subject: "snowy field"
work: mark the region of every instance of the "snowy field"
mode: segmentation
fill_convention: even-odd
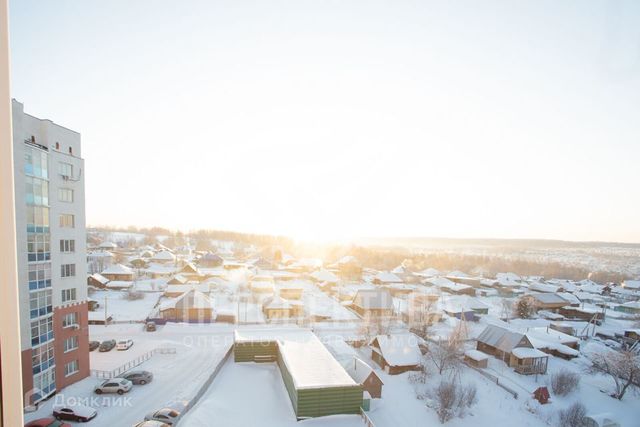
[[[230,358],[198,404],[190,411],[180,423],[180,427],[244,427],[253,426],[276,427],[313,427],[317,426],[336,427],[363,427],[363,422],[358,415],[340,415],[297,422],[296,418],[279,369],[275,363],[236,363]]]
[[[126,297],[127,293],[123,291],[95,291],[91,294],[90,298],[98,302],[101,306],[94,312],[103,314],[106,306],[107,313],[112,316],[114,322],[137,321],[144,321],[151,312],[162,294],[161,292],[147,292],[141,293],[142,298],[135,300],[128,300]]]

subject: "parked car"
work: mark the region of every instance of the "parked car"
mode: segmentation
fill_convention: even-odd
[[[68,406],[60,405],[55,405],[53,408],[53,415],[55,419],[61,420],[76,421],[81,422],[85,422],[89,421],[97,416],[97,411],[93,408],[87,406],[81,405]]]
[[[110,393],[116,393],[122,395],[122,394],[130,391],[132,387],[132,382],[126,379],[122,378],[111,378],[113,379],[106,380],[94,387],[95,394]]]
[[[171,408],[163,408],[159,410],[151,413],[150,413],[145,416],[146,421],[152,420],[156,421],[160,421],[167,424],[172,426],[177,420],[180,414],[179,412]]]
[[[139,423],[134,425],[133,427],[170,427],[170,424],[167,424],[163,422],[152,420],[148,420],[150,421],[143,421]]]
[[[98,341],[90,341],[89,344],[89,351],[93,351],[100,347],[100,342]]]
[[[24,427],[71,427],[71,425],[55,419],[56,418],[43,418],[34,420],[24,425]]]
[[[122,340],[118,341],[117,346],[117,350],[119,351],[128,350],[133,344],[133,340],[129,339],[125,339],[127,340]]]
[[[156,331],[156,323],[152,321],[148,321],[145,325],[145,330],[148,332]]]
[[[102,352],[107,352],[112,350],[116,345],[116,341],[112,339],[113,340],[107,340],[102,342],[99,347],[99,351]]]
[[[135,385],[143,385],[148,383],[153,380],[153,373],[146,371],[131,371],[121,376],[130,381]]]

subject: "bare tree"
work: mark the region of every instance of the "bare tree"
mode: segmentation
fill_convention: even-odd
[[[442,340],[436,344],[430,345],[429,348],[429,355],[440,375],[447,370],[456,370],[461,366],[463,353],[463,343],[461,337],[461,332],[459,328],[451,334],[447,340]]]
[[[533,314],[535,310],[534,311],[534,306],[532,300],[529,296],[522,296],[516,303],[514,309],[514,315],[519,318],[526,319],[530,318]]]
[[[459,385],[452,381],[441,381],[432,393],[433,403],[440,422],[444,423],[455,417],[460,417],[464,415],[467,409],[477,402],[477,390],[475,384],[470,384],[466,386]]]
[[[563,369],[551,375],[550,382],[551,387],[554,393],[560,396],[564,396],[572,392],[579,386],[580,378],[579,374],[565,369]]]
[[[566,409],[560,410],[558,416],[559,420],[558,427],[586,427],[586,409],[584,405],[580,402],[576,402],[570,406]]]
[[[588,369],[592,373],[599,373],[607,375],[611,377],[615,384],[615,392],[611,395],[620,401],[623,398],[628,388],[638,388],[640,383],[640,356],[633,351],[609,351],[591,354],[591,358],[592,366]]]

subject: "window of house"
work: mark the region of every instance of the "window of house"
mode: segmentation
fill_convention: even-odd
[[[75,252],[75,240],[70,240],[62,239],[64,240],[60,240],[60,252],[65,253],[71,253]]]
[[[66,277],[71,277],[75,276],[76,271],[75,264],[62,264],[61,267],[61,277],[65,278]]]
[[[63,318],[63,328],[65,328],[69,327],[73,325],[77,325],[78,323],[78,313],[76,312],[66,314]]]
[[[62,202],[72,203],[74,200],[74,192],[72,189],[64,188],[59,188],[58,191],[58,200]]]
[[[78,372],[79,370],[78,360],[74,360],[64,365],[66,366],[65,367],[65,376],[67,377],[72,375]]]
[[[70,301],[75,301],[76,299],[76,288],[72,288],[68,289],[63,289],[61,292],[62,298],[62,302],[64,303]]]
[[[78,336],[74,336],[69,338],[64,341],[64,353],[69,352],[74,350],[78,348]]]
[[[43,291],[31,292],[29,293],[30,311],[30,318],[32,319],[52,313],[52,299],[51,290],[41,290]]]
[[[59,150],[60,146],[59,142],[56,142],[55,145],[55,149],[58,150]]]
[[[69,154],[73,154],[73,150],[72,147],[70,147],[68,148]]]
[[[72,165],[68,163],[60,162],[59,164],[59,168],[58,170],[60,175],[64,177],[72,177],[73,175],[73,165]]]
[[[74,228],[75,226],[75,219],[74,215],[70,214],[60,214],[59,221],[59,226],[63,228]]]

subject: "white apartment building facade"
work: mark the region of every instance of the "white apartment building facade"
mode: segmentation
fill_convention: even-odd
[[[25,405],[45,399],[66,386],[89,375],[86,244],[84,178],[84,161],[81,157],[80,134],[45,119],[39,119],[24,113],[24,106],[13,99],[12,106],[16,220],[23,388],[26,394]]]

